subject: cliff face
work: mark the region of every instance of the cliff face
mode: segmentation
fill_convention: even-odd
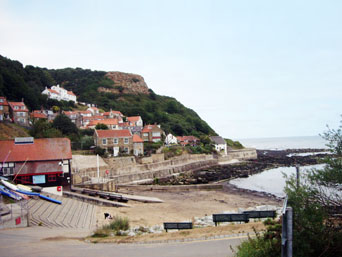
[[[135,74],[126,73],[120,72],[109,72],[104,76],[110,79],[114,82],[114,87],[112,88],[105,88],[101,87],[97,89],[101,92],[121,93],[128,94],[149,94],[148,88],[142,76]]]

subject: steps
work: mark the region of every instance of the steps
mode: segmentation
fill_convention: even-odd
[[[61,205],[40,199],[31,199],[28,204],[29,210],[30,224],[36,226],[42,226],[50,228],[59,228],[90,229],[94,227],[96,216],[96,206],[90,203],[84,202],[69,198],[65,198],[61,196],[55,196],[54,198],[63,202]]]

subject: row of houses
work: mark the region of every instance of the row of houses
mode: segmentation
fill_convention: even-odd
[[[128,153],[132,153],[137,156],[143,154],[143,148],[137,143],[141,140],[144,142],[160,142],[165,135],[165,144],[167,145],[178,144],[184,146],[188,145],[195,146],[199,144],[200,140],[194,136],[180,136],[176,137],[171,134],[166,135],[159,125],[155,124],[148,124],[143,126],[143,119],[139,116],[126,117],[119,111],[111,110],[107,112],[102,112],[96,107],[93,106],[83,111],[64,111],[63,113],[79,128],[84,129],[88,128],[95,129],[98,124],[104,124],[112,131],[121,130],[125,132],[116,132],[94,133],[94,142],[96,146],[109,150],[116,156],[119,152]],[[8,102],[5,97],[0,97],[0,121],[8,119],[22,126],[29,126],[31,121],[42,119],[52,121],[58,115],[50,110],[35,110],[30,113],[23,101],[19,102]],[[222,137],[212,137],[211,139],[214,143],[216,150],[227,155],[227,147],[226,143]],[[121,133],[125,134],[125,138],[129,138],[129,145],[118,146],[110,142],[116,142],[116,138],[119,140]],[[136,142],[132,142],[134,134]],[[108,144],[100,143],[105,141],[109,142]]]

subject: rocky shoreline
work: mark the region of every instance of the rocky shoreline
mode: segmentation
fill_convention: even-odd
[[[195,171],[190,173],[181,173],[180,175],[167,178],[162,178],[154,181],[154,184],[163,185],[186,185],[201,184],[216,183],[223,180],[228,180],[236,178],[247,177],[251,175],[256,174],[268,169],[280,167],[287,167],[299,165],[300,166],[313,165],[321,163],[321,160],[328,154],[321,154],[326,150],[322,149],[289,149],[287,150],[257,150],[258,156],[257,160],[252,160],[236,163],[234,164],[218,165],[202,170]],[[289,154],[297,154],[299,153],[318,153],[312,155],[302,156]],[[236,191],[233,186],[226,190]]]

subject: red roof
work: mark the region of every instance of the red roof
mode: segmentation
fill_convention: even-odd
[[[13,111],[18,112],[28,112],[28,110],[25,104],[23,103],[25,102],[9,102],[10,108],[12,108]],[[17,109],[15,109],[15,106],[20,107]],[[24,109],[21,108],[24,107]]]
[[[129,127],[130,126],[128,122],[122,122],[118,125],[121,127]]]
[[[8,104],[8,103],[5,97],[0,97],[0,99],[3,99],[2,103],[0,100],[0,105],[2,105],[7,106]]]
[[[67,91],[68,94],[73,96],[77,96],[71,91]]]
[[[35,111],[30,114],[31,118],[42,119],[47,119],[47,115],[44,115],[46,114],[39,112],[41,111]]]
[[[101,120],[94,120],[90,121],[89,125],[87,126],[93,126],[102,123],[100,124],[111,125],[118,125],[118,120],[116,119],[105,119]]]
[[[138,135],[134,134],[133,137],[133,143],[143,143],[144,142]]]
[[[157,127],[158,128],[159,128],[158,125],[145,125],[142,131],[143,132],[150,132],[152,129]]]
[[[127,120],[130,122],[136,122],[140,120],[142,118],[139,116],[134,116],[130,117],[127,117]]]
[[[112,111],[108,112],[104,112],[103,114],[104,116],[108,116],[111,114],[109,113],[117,114],[121,116],[123,116],[123,114],[119,111]]]
[[[79,113],[76,111],[63,111],[63,113],[67,116],[73,115],[77,115]]]
[[[13,140],[8,140],[0,141],[0,162],[14,162],[34,161],[55,160],[59,160],[72,159],[72,156],[70,140],[67,138],[43,138],[39,139],[34,139],[34,144],[15,144]],[[8,158],[6,160],[7,154]]]
[[[48,89],[49,92],[59,95],[59,92],[56,91],[52,89]]]
[[[96,130],[96,132],[99,138],[112,138],[127,137],[131,137],[132,135],[130,131],[128,130]]]

